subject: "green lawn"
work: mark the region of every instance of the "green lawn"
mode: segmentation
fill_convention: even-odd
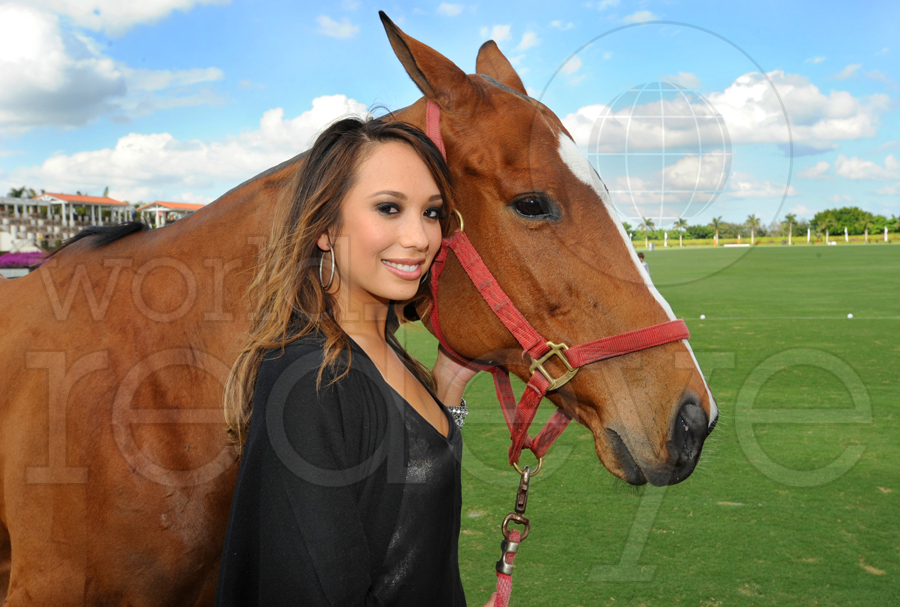
[[[654,280],[675,311],[687,320],[697,357],[720,404],[721,418],[692,477],[675,487],[634,489],[613,478],[597,460],[588,431],[572,424],[547,455],[544,472],[533,483],[527,510],[533,526],[516,559],[513,606],[629,605],[702,607],[722,605],[883,606],[900,604],[900,300],[900,245],[860,247],[762,247],[751,249],[671,249],[646,253]],[[470,605],[482,605],[493,589],[500,541],[499,523],[512,506],[518,476],[505,464],[508,438],[489,375],[481,374],[466,391],[471,411],[464,430],[463,520],[459,559]],[[407,346],[426,362],[433,361],[435,342],[423,329],[410,329]]]

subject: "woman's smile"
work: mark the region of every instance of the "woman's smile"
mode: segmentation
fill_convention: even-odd
[[[425,260],[384,260],[383,258],[382,262],[390,271],[401,278],[408,280],[418,280],[422,274],[422,265]]]

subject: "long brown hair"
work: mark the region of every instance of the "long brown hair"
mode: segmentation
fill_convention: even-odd
[[[359,167],[379,144],[399,142],[409,145],[427,166],[444,200],[444,211],[440,220],[443,234],[447,235],[452,194],[449,170],[439,150],[425,134],[408,124],[385,119],[346,118],[334,123],[319,135],[297,173],[291,201],[274,221],[271,235],[250,288],[251,306],[254,312],[248,339],[231,370],[225,388],[225,415],[228,431],[240,451],[245,440],[251,417],[254,390],[259,367],[267,350],[284,347],[304,336],[317,332],[323,335],[324,359],[319,371],[319,386],[326,366],[335,367],[343,351],[350,355],[349,340],[335,318],[337,303],[335,296],[324,291],[319,276],[319,263],[323,253],[317,248],[317,238],[321,233],[338,234],[341,228],[340,213],[343,200],[354,184]],[[428,369],[409,355],[394,335],[400,323],[410,320],[404,313],[431,296],[427,279],[411,301],[392,303],[386,326],[386,338],[412,372],[433,388],[434,382]],[[335,379],[348,373],[349,366]]]

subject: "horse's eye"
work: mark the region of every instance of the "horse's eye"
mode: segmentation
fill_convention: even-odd
[[[522,216],[530,218],[546,216],[548,212],[547,206],[545,202],[541,197],[534,195],[528,195],[515,200],[514,205],[517,212]]]

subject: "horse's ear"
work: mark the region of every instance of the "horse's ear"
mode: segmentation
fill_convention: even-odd
[[[439,105],[442,109],[451,110],[468,94],[475,91],[465,73],[451,61],[430,47],[410,37],[398,28],[383,11],[378,11],[393,50],[410,77],[426,97]]]
[[[477,57],[476,72],[489,76],[512,89],[525,95],[527,94],[524,84],[511,64],[493,40],[489,40],[480,47]]]

